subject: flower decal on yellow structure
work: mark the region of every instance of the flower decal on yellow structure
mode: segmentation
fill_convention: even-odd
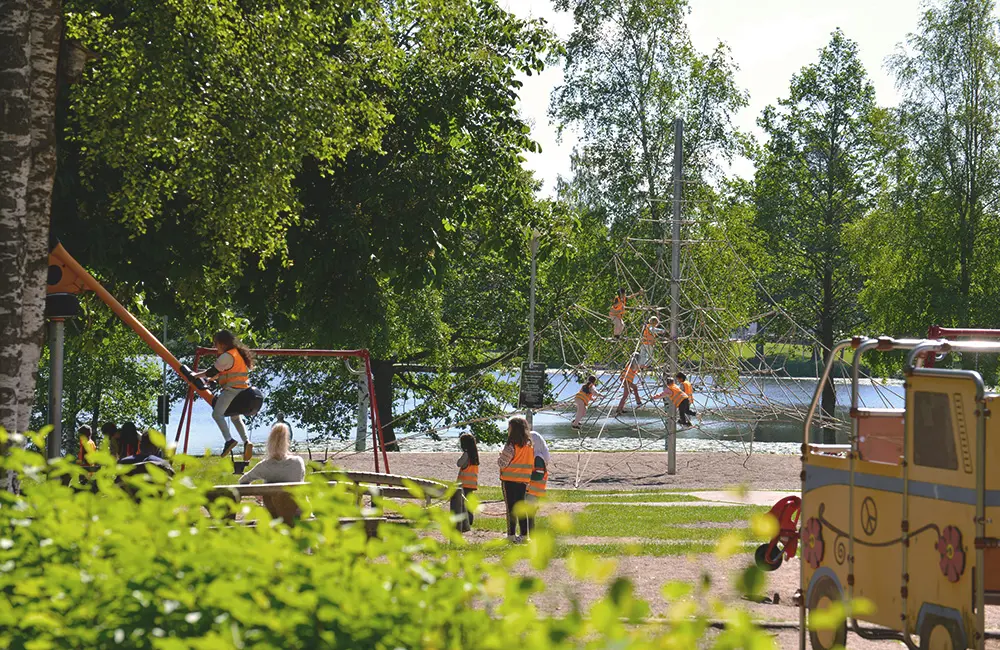
[[[948,526],[942,531],[937,543],[937,549],[941,556],[939,565],[942,572],[950,582],[957,582],[963,573],[965,566],[965,552],[962,546],[962,537],[961,532],[956,526]]]
[[[816,518],[810,518],[807,522],[803,530],[802,538],[803,542],[803,556],[806,562],[814,569],[818,568],[822,561],[824,554],[824,543],[822,535],[822,523]]]

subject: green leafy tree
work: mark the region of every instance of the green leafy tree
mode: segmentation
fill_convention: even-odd
[[[377,149],[389,112],[371,87],[381,85],[394,68],[397,51],[388,37],[382,6],[376,2],[240,2],[228,0],[210,5],[187,0],[124,3],[113,0],[76,0],[66,3],[68,33],[93,55],[80,83],[69,93],[66,111],[69,175],[62,197],[69,203],[56,225],[61,238],[90,229],[90,240],[100,237],[104,244],[82,261],[118,271],[113,277],[135,285],[172,268],[166,286],[150,291],[151,299],[162,292],[192,312],[204,310],[206,300],[224,297],[227,279],[241,272],[247,253],[263,259],[284,254],[286,229],[298,221],[300,209],[294,182],[307,159],[322,173],[328,173],[353,149]],[[134,268],[121,269],[123,251]]]
[[[857,45],[837,29],[815,63],[805,67],[792,78],[788,97],[766,109],[758,122],[769,138],[762,151],[756,178],[757,226],[764,235],[773,266],[768,282],[771,292],[791,316],[812,334],[829,356],[836,337],[853,330],[864,319],[857,297],[864,279],[852,256],[846,237],[847,230],[874,206],[880,147],[878,135],[883,115],[875,104],[875,92],[857,55]],[[825,415],[832,418],[837,400],[832,383],[823,390],[822,408]],[[824,429],[825,442],[833,442],[833,429]]]
[[[896,118],[887,182],[876,211],[857,229],[857,241],[865,268],[872,277],[863,294],[864,302],[879,327],[893,334],[923,335],[931,324],[964,327],[996,327],[1000,296],[995,277],[1000,269],[1000,215],[998,211],[1000,164],[1000,30],[993,1],[955,0],[932,5],[922,14],[918,30],[889,62],[904,96]]]
[[[356,150],[328,174],[310,161],[295,181],[302,210],[302,222],[288,233],[288,261],[271,260],[260,267],[252,262],[234,295],[259,332],[306,347],[369,348],[373,353],[377,402],[390,446],[394,438],[394,403],[404,395],[433,402],[407,421],[407,427],[426,426],[426,414],[455,406],[462,415],[498,414],[496,398],[510,393],[487,375],[490,367],[512,360],[524,330],[523,301],[527,280],[527,232],[546,217],[532,196],[536,185],[522,167],[522,152],[536,148],[517,109],[518,74],[538,72],[550,37],[540,24],[519,20],[489,0],[461,2],[400,2],[390,6],[389,25],[402,57],[389,84],[375,90],[393,116],[384,133],[379,151]],[[473,385],[467,395],[444,390],[444,381]]]
[[[575,29],[563,49],[564,84],[554,89],[549,113],[560,129],[578,127],[580,141],[573,158],[576,180],[587,187],[588,202],[603,206],[610,219],[631,221],[646,209],[658,221],[664,206],[658,201],[669,197],[673,150],[673,123],[676,118],[684,119],[685,179],[701,179],[720,162],[739,152],[742,140],[730,123],[733,114],[746,105],[746,96],[733,80],[735,66],[723,43],[706,55],[693,48],[685,21],[690,7],[682,0],[655,1],[647,0],[611,1],[558,0],[556,9],[574,12]]]

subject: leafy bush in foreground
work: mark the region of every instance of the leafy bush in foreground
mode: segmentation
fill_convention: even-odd
[[[90,479],[96,490],[74,489],[56,478],[68,478],[79,486],[83,470],[64,459],[48,465],[41,455],[14,448],[0,465],[22,473],[22,494],[0,493],[0,647],[11,648],[442,648],[605,648],[691,648],[704,641],[708,614],[730,620],[733,626],[713,638],[714,647],[773,647],[769,636],[753,627],[746,614],[692,600],[690,586],[671,584],[663,589],[673,604],[668,621],[645,624],[649,605],[635,597],[627,579],[612,579],[602,600],[560,619],[541,615],[528,599],[543,586],[530,575],[545,568],[557,544],[552,532],[540,531],[529,545],[509,548],[499,559],[486,559],[484,551],[464,548],[444,509],[385,503],[411,519],[413,526],[382,525],[379,539],[369,539],[358,525],[340,526],[339,519],[363,514],[346,488],[310,484],[304,509],[316,517],[288,527],[254,504],[207,501],[208,482],[196,479],[201,458],[175,458],[187,468],[169,483],[163,474],[123,479],[143,496],[135,500],[114,483],[123,470],[101,451],[90,458],[104,466]],[[615,564],[572,553],[565,565],[577,578],[609,581]],[[257,522],[255,527],[234,525],[230,517],[237,513]]]

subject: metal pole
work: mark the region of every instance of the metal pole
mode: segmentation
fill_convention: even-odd
[[[64,320],[53,320],[49,322],[50,336],[50,361],[49,396],[49,423],[53,427],[47,441],[47,458],[58,458],[61,454],[62,435],[61,431],[62,419],[62,405],[64,354]]]
[[[357,374],[358,378],[358,410],[356,434],[355,450],[361,452],[366,450],[366,440],[369,402],[367,377],[364,372],[364,367],[363,365]]]
[[[674,122],[673,198],[672,231],[670,305],[670,320],[668,354],[668,370],[671,377],[678,372],[678,354],[679,306],[681,214],[683,147],[683,121],[678,118]],[[667,446],[668,458],[668,475],[676,474],[676,432],[677,422],[675,412],[668,424]],[[676,406],[672,411],[676,412]]]
[[[531,273],[529,303],[529,327],[528,358],[529,366],[534,363],[534,325],[537,253],[539,245],[539,239],[540,233],[534,229],[530,243],[531,257]],[[530,431],[533,426],[533,413],[531,409],[527,409],[525,416],[529,426]]]

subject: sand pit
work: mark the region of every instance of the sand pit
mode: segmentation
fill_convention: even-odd
[[[552,454],[549,472],[549,487],[572,489],[579,474],[581,489],[594,490],[662,489],[719,490],[742,485],[756,490],[799,490],[801,465],[798,456],[763,454],[744,456],[726,452],[677,454],[677,474],[667,475],[667,455],[663,452],[591,452],[583,453],[563,452]],[[420,452],[388,454],[391,473],[451,481],[455,480],[457,473],[455,463],[460,453]],[[500,486],[496,452],[482,452],[480,468],[480,485]],[[331,458],[331,462],[346,469],[371,471],[374,467],[372,453],[367,453]]]

